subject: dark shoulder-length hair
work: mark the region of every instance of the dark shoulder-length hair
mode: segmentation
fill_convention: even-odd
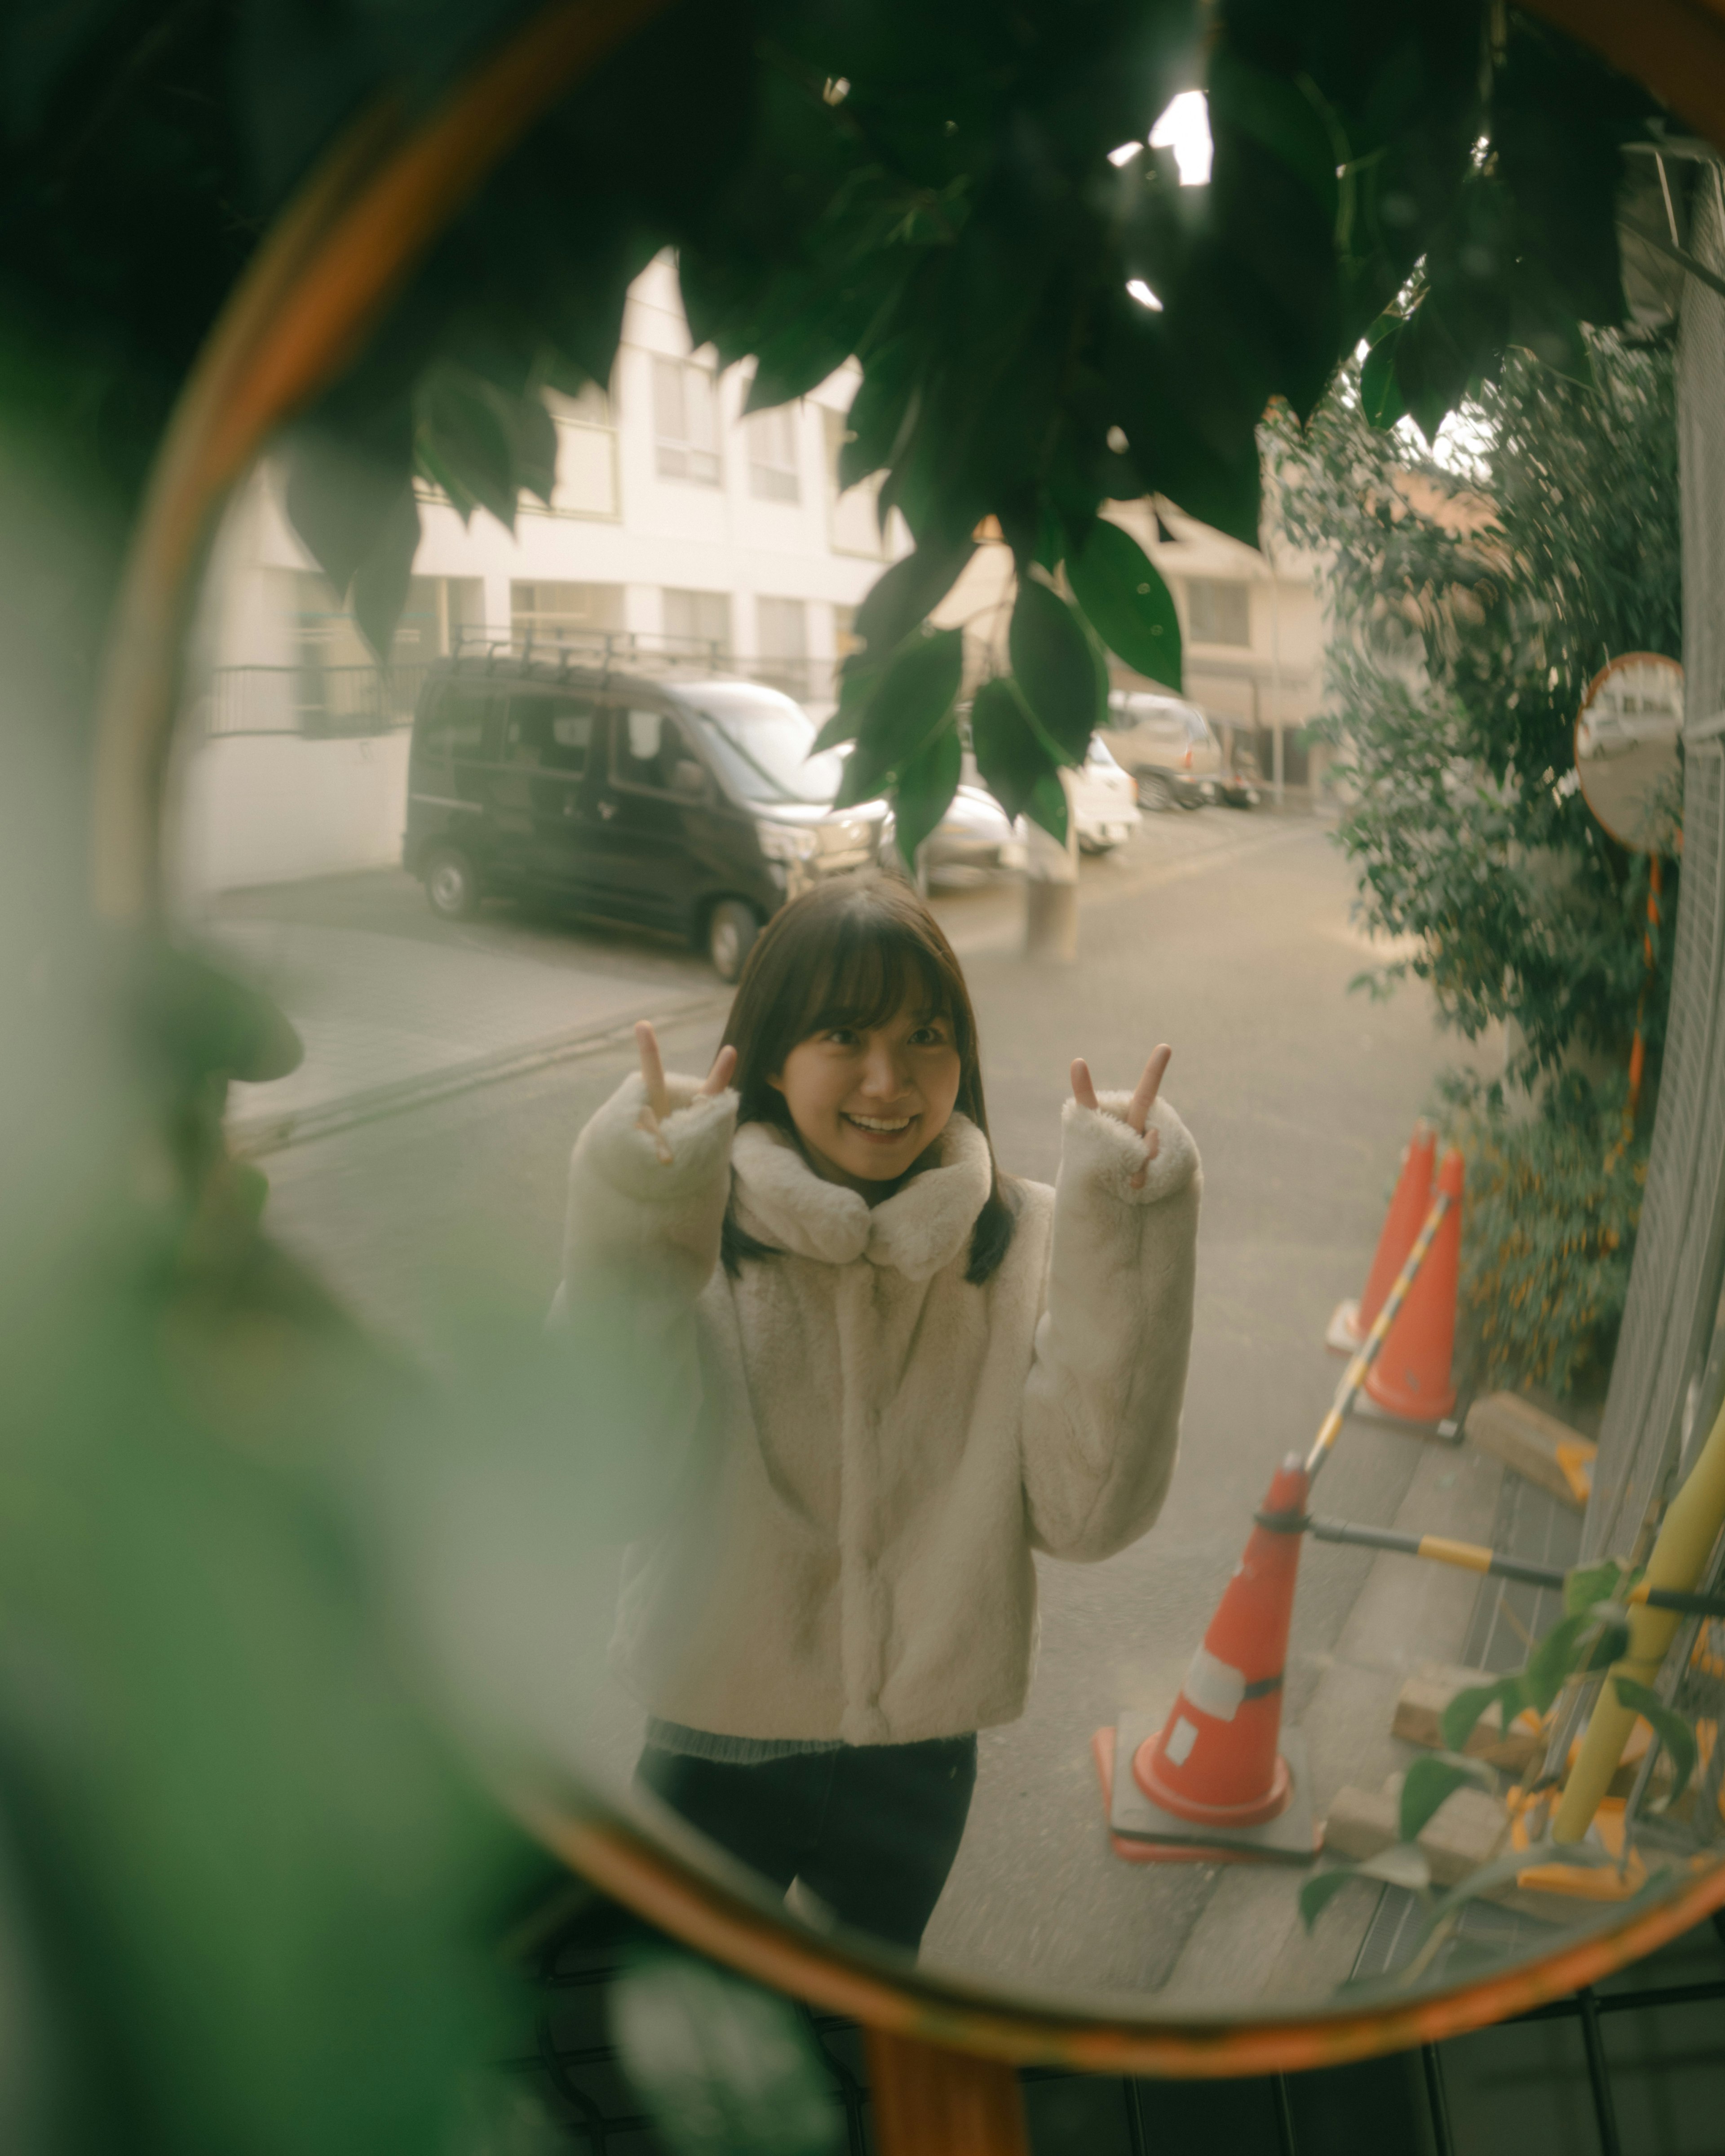
[[[873,874],[834,879],[809,890],[776,914],[757,938],[742,973],[722,1040],[738,1056],[733,1082],[740,1096],[739,1121],[770,1122],[796,1137],[788,1104],[773,1083],[793,1048],[815,1034],[842,1026],[864,1032],[886,1023],[907,1005],[950,1024],[961,1065],[956,1107],[977,1127],[990,1146],[992,1187],[973,1229],[966,1279],[982,1286],[999,1266],[1012,1239],[1015,1215],[1010,1187],[1002,1178],[989,1142],[974,1014],[957,956],[932,912],[910,886],[899,879]],[[747,1234],[737,1221],[733,1201],[724,1223],[722,1258],[734,1277],[743,1260],[781,1255]]]

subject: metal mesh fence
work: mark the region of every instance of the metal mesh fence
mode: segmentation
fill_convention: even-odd
[[[1671,1009],[1641,1224],[1583,1543],[1584,1557],[1633,1554],[1675,1460],[1689,1381],[1706,1355],[1718,1291],[1725,1223],[1725,1027],[1720,1017],[1725,951],[1721,860],[1725,846],[1725,740],[1708,725],[1725,707],[1725,301],[1692,277],[1685,288],[1679,341],[1678,406],[1682,499],[1687,713],[1682,890],[1678,908]],[[1725,227],[1717,167],[1706,163],[1697,177],[1690,245],[1703,262],[1725,264]]]

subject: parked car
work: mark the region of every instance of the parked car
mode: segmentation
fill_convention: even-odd
[[[490,893],[553,896],[583,911],[673,930],[706,951],[722,979],[735,980],[761,925],[783,901],[820,878],[870,864],[877,858],[884,802],[836,811],[830,806],[842,767],[833,754],[812,755],[814,726],[792,698],[764,685],[737,680],[660,680],[495,653],[453,660],[430,676],[418,701],[410,747],[404,866],[424,883],[432,910],[448,919],[470,918]]]
[[[1071,808],[1080,850],[1092,855],[1113,850],[1131,837],[1140,824],[1137,782],[1122,767],[1101,734],[1092,735],[1084,762],[1072,771]]]
[[[1224,764],[1219,745],[1202,711],[1183,699],[1147,692],[1116,690],[1109,695],[1106,742],[1116,761],[1136,779],[1140,805],[1151,809],[1197,808],[1206,798],[1216,798]]]

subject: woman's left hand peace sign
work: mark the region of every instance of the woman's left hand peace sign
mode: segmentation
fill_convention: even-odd
[[[1147,1124],[1172,1053],[1171,1046],[1163,1043],[1153,1050],[1126,1113],[1125,1121],[1147,1142],[1147,1166],[1131,1178],[1130,1188],[1141,1188],[1146,1179],[1148,1159],[1154,1159],[1159,1148],[1159,1134],[1154,1130],[1147,1131]],[[1081,1106],[1094,1110],[1100,1105],[1087,1061],[1081,1057],[1071,1064],[1070,1076],[1074,1096]]]
[[[655,1030],[649,1021],[641,1020],[634,1028],[647,1099],[638,1119],[638,1127],[653,1137],[657,1157],[663,1166],[673,1164],[672,1151],[660,1128],[661,1122],[673,1111]],[[737,1060],[736,1049],[728,1045],[721,1048],[707,1076],[697,1091],[700,1096],[712,1096],[726,1089],[735,1070]]]

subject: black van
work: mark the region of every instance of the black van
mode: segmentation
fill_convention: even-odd
[[[440,916],[467,918],[489,892],[557,896],[579,910],[674,931],[706,950],[722,978],[734,981],[763,919],[814,880],[875,863],[886,809],[879,802],[835,813],[830,806],[843,764],[837,754],[810,755],[815,729],[799,706],[776,689],[737,679],[660,681],[514,654],[454,659],[430,676],[418,701],[411,742],[403,861]]]

